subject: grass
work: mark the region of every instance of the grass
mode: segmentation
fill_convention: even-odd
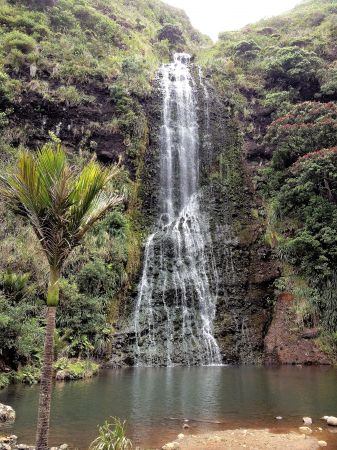
[[[90,450],[128,450],[132,448],[132,443],[126,436],[125,425],[125,421],[122,421],[118,418],[112,418],[112,422],[106,421],[103,425],[99,427],[99,436],[92,442],[90,446]]]

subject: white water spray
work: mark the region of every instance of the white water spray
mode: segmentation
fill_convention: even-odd
[[[199,136],[196,107],[195,85],[190,69],[190,55],[183,53],[175,54],[173,63],[164,65],[160,68],[159,75],[163,98],[162,121],[160,136],[160,206],[160,215],[156,229],[148,238],[145,247],[143,272],[139,286],[133,321],[136,338],[135,349],[136,365],[211,364],[222,364],[219,348],[213,334],[213,322],[216,311],[217,281],[217,275],[212,254],[212,245],[207,218],[200,210],[199,197]],[[200,73],[200,84],[206,100],[206,133],[209,133],[209,98],[207,88],[202,82]],[[213,270],[212,277],[208,276]]]

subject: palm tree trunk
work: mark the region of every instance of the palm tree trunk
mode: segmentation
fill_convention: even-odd
[[[48,450],[49,423],[50,419],[51,393],[52,389],[52,377],[54,353],[54,333],[55,327],[56,307],[48,307],[47,314],[47,321],[44,350],[44,358],[41,376],[40,392],[39,399],[36,444],[36,450]]]
[[[48,443],[50,416],[51,400],[54,354],[54,338],[56,311],[56,307],[58,303],[59,295],[59,278],[60,274],[58,270],[51,269],[48,291],[47,302],[47,322],[44,347],[44,356],[41,377],[38,411],[37,429],[36,436],[36,450],[48,450]]]

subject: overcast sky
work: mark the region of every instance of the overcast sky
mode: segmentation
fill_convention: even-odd
[[[190,18],[193,25],[202,32],[216,40],[219,32],[226,31],[235,30],[260,19],[273,16],[287,11],[300,2],[300,0],[163,0],[168,4],[185,10]]]

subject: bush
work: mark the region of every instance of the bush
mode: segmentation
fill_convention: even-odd
[[[96,374],[99,369],[99,365],[92,361],[88,360],[73,360],[65,358],[62,358],[54,363],[54,368],[57,372],[56,373],[56,380],[76,380],[81,379],[90,378]]]
[[[41,374],[40,368],[30,365],[28,365],[20,369],[15,373],[13,375],[13,381],[17,383],[32,385],[36,384],[40,382]]]
[[[177,25],[166,23],[168,24],[164,24],[158,33],[158,37],[159,41],[166,40],[168,41],[171,47],[179,45],[184,45],[185,41],[181,28]]]
[[[264,140],[264,145],[270,148],[273,152],[273,157],[272,161],[274,169],[281,170],[288,167],[301,156],[312,151],[337,145],[337,105],[334,103],[304,102],[291,107],[288,114],[272,122],[268,128]]]
[[[112,424],[107,421],[103,425],[99,427],[99,436],[92,442],[90,446],[90,450],[128,450],[132,448],[132,444],[130,440],[126,438],[125,431],[125,422],[123,422],[118,418],[112,418]]]
[[[0,390],[8,386],[10,382],[10,375],[6,373],[0,373]]]
[[[28,35],[19,31],[13,31],[6,34],[3,41],[3,47],[6,52],[10,52],[13,50],[17,50],[25,54],[30,53],[34,51],[37,45],[35,39]]]
[[[298,160],[292,167],[283,185],[275,195],[279,210],[286,219],[285,224],[286,237],[282,242],[281,249],[287,256],[288,262],[300,268],[301,272],[311,279],[312,284],[325,285],[333,276],[337,261],[337,169],[337,148],[332,148],[307,154]],[[293,219],[293,226],[289,227],[290,219]]]
[[[260,50],[260,48],[256,43],[255,41],[251,40],[247,41],[242,41],[235,45],[233,49],[236,56],[242,57],[246,59],[254,59],[257,55]]]
[[[317,71],[321,65],[321,61],[317,55],[314,52],[296,47],[283,47],[285,48],[276,49],[273,56],[270,57],[265,64],[264,68],[266,72],[266,77],[269,84],[276,85],[286,88],[291,87],[303,87],[308,85],[315,84]]]

